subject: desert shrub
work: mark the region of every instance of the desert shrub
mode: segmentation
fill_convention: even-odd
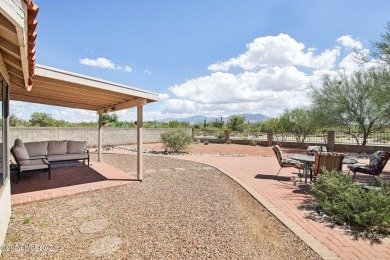
[[[193,141],[191,135],[186,132],[185,130],[181,129],[176,129],[168,131],[161,133],[160,137],[163,143],[165,149],[170,150],[175,152],[179,152],[185,150],[192,142]]]
[[[385,189],[381,190],[366,190],[360,185],[353,183],[351,178],[335,171],[330,172],[326,172],[317,178],[317,182],[313,184],[312,191],[317,200],[318,207],[328,215],[346,223],[353,229],[361,231],[376,232],[387,234],[390,230],[390,198]]]
[[[231,144],[232,142],[230,139],[226,141],[226,144]]]
[[[204,145],[208,145],[209,143],[206,139],[204,142]]]
[[[251,141],[250,144],[252,146],[256,146],[257,144],[257,142],[255,141]]]
[[[220,139],[224,139],[225,137],[225,135],[223,131],[220,131],[218,134],[217,138]]]

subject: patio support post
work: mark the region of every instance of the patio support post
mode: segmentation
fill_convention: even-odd
[[[102,113],[100,112],[99,111],[98,128],[98,162],[101,162],[102,148]]]
[[[142,181],[143,177],[143,159],[142,155],[143,147],[143,105],[138,105],[137,108],[137,180]]]

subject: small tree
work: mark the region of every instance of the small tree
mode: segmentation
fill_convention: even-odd
[[[245,116],[235,115],[231,115],[233,116],[230,116],[227,123],[227,127],[232,130],[241,132],[245,130],[246,126],[245,119],[246,121]]]
[[[185,150],[192,142],[193,141],[191,135],[189,134],[183,129],[178,128],[178,129],[171,130],[161,133],[160,137],[166,150],[170,150],[175,152],[179,152]]]
[[[287,109],[281,117],[281,118],[285,120],[285,129],[292,133],[294,135],[297,142],[301,142],[303,143],[308,135],[314,132],[317,128],[318,123],[314,109],[297,108],[289,111]]]
[[[212,121],[211,124],[213,127],[218,128],[222,128],[224,125],[224,121],[222,121],[222,117],[221,116],[221,120],[215,119],[215,121]]]
[[[279,118],[270,118],[268,119],[262,123],[262,127],[261,130],[265,132],[270,131],[272,131],[275,136],[277,141],[280,142],[286,141],[285,140],[287,136],[287,130],[285,127],[285,123]]]
[[[108,126],[110,122],[110,115],[105,113],[105,114],[102,115],[102,123],[104,126]]]
[[[180,126],[180,122],[176,120],[173,120],[168,123],[170,128],[179,128]]]
[[[14,126],[12,127],[19,126],[24,126],[25,124],[24,120],[18,118],[13,114],[12,113],[9,117],[9,126]]]
[[[382,34],[381,35],[381,39],[382,40],[373,42],[373,47],[371,53],[372,57],[377,61],[384,64],[389,65],[390,65],[390,21],[387,21],[386,27],[386,32]]]
[[[119,116],[115,113],[114,113],[110,115],[110,123],[115,124],[117,124],[119,121]]]
[[[366,145],[368,136],[372,133],[385,130],[390,124],[390,119],[388,112],[390,108],[390,104],[386,98],[383,98],[389,88],[389,81],[384,80],[384,75],[388,75],[387,71],[376,69],[371,69],[364,71],[356,71],[349,77],[340,74],[340,75],[333,77],[326,75],[323,81],[323,85],[320,89],[312,86],[312,96],[313,104],[320,115],[322,126],[334,127],[342,132],[350,135],[355,139],[358,144]]]
[[[47,127],[52,127],[56,126],[56,120],[49,114],[47,113],[35,112],[31,114],[30,119],[29,121],[32,126]]]
[[[102,124],[107,127],[109,126],[112,127],[120,127],[119,117],[116,113],[110,114],[105,113],[105,114],[102,115]]]

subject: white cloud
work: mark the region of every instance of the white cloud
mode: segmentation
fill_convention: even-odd
[[[312,76],[307,75],[293,66],[283,67],[276,66],[272,67],[270,66],[257,71],[246,71],[242,73],[236,74],[224,72],[215,72],[210,75],[188,80],[182,84],[173,86],[169,90],[176,96],[171,99],[162,100],[161,111],[166,114],[184,116],[190,114],[201,114],[211,116],[223,116],[242,113],[260,113],[274,116],[282,112],[287,108],[301,107],[310,105],[310,101],[306,94],[307,87],[310,81]]]
[[[286,91],[280,92],[264,91],[260,99],[252,101],[228,103],[199,103],[194,101],[181,99],[169,99],[162,102],[160,111],[164,115],[160,118],[175,117],[185,117],[199,114],[218,117],[219,116],[228,116],[233,114],[250,113],[259,113],[271,116],[275,116],[283,112],[287,108],[291,109],[291,108],[307,106],[311,104],[309,99],[304,92],[298,91],[294,91],[290,92]]]
[[[358,54],[354,52],[350,53],[342,59],[342,60],[339,64],[339,66],[343,73],[347,74],[348,75],[352,74],[354,71],[364,69],[368,69],[376,66],[379,64],[374,60],[369,61],[371,62],[366,62],[362,63],[359,59],[361,56],[368,57],[369,51],[370,53],[369,49],[362,49]]]
[[[288,35],[286,34],[280,34],[277,36],[269,36],[256,38],[255,40],[247,45],[247,51],[237,57],[229,59],[228,61],[211,64],[207,69],[214,71],[227,71],[232,67],[239,67],[245,70],[252,70],[270,66],[279,66],[283,67],[288,66],[300,66],[319,69],[332,68],[338,56],[340,55],[339,48],[335,48],[331,50],[326,50],[318,55],[314,55],[314,49],[310,48],[306,49],[305,45],[297,41]]]
[[[167,100],[169,98],[169,94],[165,93],[161,93],[160,95],[159,93],[159,100]]]
[[[339,37],[337,40],[337,42],[341,43],[344,47],[351,49],[362,49],[363,47],[362,43],[358,40],[353,39],[352,36],[348,35],[346,35]]]
[[[127,72],[132,72],[133,69],[130,66],[126,65],[124,67],[117,65],[110,60],[102,57],[98,57],[100,58],[94,59],[84,58],[79,60],[80,63],[84,65],[100,68],[104,69],[121,70]]]
[[[146,74],[151,75],[151,71],[150,71],[146,69],[147,70],[142,71]]]
[[[211,116],[223,116],[248,112],[253,113],[260,113],[271,116],[277,116],[286,109],[309,106],[312,104],[308,95],[309,89],[309,84],[321,85],[324,74],[336,75],[341,69],[344,73],[350,73],[359,67],[353,61],[351,53],[344,56],[338,64],[337,61],[341,54],[341,46],[336,46],[320,51],[295,40],[287,34],[281,34],[276,36],[259,37],[247,45],[247,50],[243,53],[226,61],[212,64],[207,68],[213,71],[211,74],[187,80],[183,83],[174,85],[169,88],[173,95],[167,98],[161,99],[160,113],[166,117],[179,117],[188,115],[201,114]],[[341,37],[337,40],[345,46],[360,48],[359,41],[354,40],[350,37]],[[235,66],[244,70],[239,73],[230,71]]]
[[[267,67],[255,72],[249,71],[235,75],[230,73],[222,72],[215,72],[208,76],[201,77],[187,81],[183,84],[174,86],[169,89],[176,97],[202,103],[218,103],[245,102],[257,100],[263,97],[264,91],[269,91],[278,92],[288,90],[304,90],[309,82],[308,77],[302,72],[293,67]]]
[[[98,118],[98,116],[96,112],[87,110],[68,108],[63,108],[65,109],[57,109],[53,110],[52,116],[56,119],[61,120],[61,119],[66,121],[73,122],[97,122]]]
[[[95,59],[83,58],[85,59],[80,59],[80,63],[84,65],[101,68],[106,69],[116,69],[116,68],[115,64],[111,61],[105,58],[104,58],[101,57],[94,60]]]
[[[128,72],[132,72],[132,68],[126,65],[123,69],[124,71]]]

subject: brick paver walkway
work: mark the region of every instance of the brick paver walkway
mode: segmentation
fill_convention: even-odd
[[[295,168],[283,168],[277,178],[276,174],[279,168],[275,157],[261,157],[257,156],[237,157],[198,156],[194,155],[175,156],[174,158],[185,159],[211,165],[221,170],[241,184],[245,188],[287,226],[324,258],[331,259],[337,256],[343,259],[390,259],[390,238],[383,239],[382,244],[372,244],[369,242],[361,239],[355,240],[353,236],[346,234],[341,229],[328,227],[323,224],[307,218],[309,211],[299,209],[303,204],[304,201],[312,198],[308,191],[308,185],[297,184],[295,187],[290,178],[297,175]],[[387,164],[386,171],[390,171],[390,166]],[[331,252],[324,249],[326,246]]]

